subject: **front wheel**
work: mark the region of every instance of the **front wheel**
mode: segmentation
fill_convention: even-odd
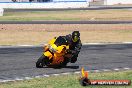
[[[45,56],[43,54],[38,60],[36,63],[36,67],[38,68],[42,68],[44,65],[44,60]]]

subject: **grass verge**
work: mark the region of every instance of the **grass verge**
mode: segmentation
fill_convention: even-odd
[[[0,83],[0,88],[83,88],[85,87],[82,87],[79,83],[78,79],[80,76],[81,75],[70,74],[72,75],[67,75],[55,76],[51,76],[47,78],[36,78],[32,80],[16,81],[14,82]],[[123,71],[119,72],[107,72],[93,73],[89,73],[89,78],[92,79],[124,79],[131,80],[132,82],[132,71]],[[131,84],[130,86],[87,86],[86,88],[132,88]]]
[[[76,20],[74,21],[79,20],[132,20],[132,11],[128,10],[124,10],[126,9],[122,10],[77,10],[61,11],[41,11],[31,12],[33,11],[25,12],[6,12],[5,11],[4,16],[0,17],[1,22],[2,20],[5,21],[9,20],[12,21],[26,21],[41,20]]]

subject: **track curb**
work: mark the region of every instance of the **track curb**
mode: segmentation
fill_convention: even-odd
[[[49,74],[51,75],[44,74],[32,77],[20,77],[22,78],[16,77],[15,79],[7,80],[0,80],[0,83],[13,82],[17,81],[30,80],[36,78],[43,78],[57,76],[63,76],[72,74],[73,75],[77,74],[81,74],[81,71],[77,71],[73,72],[69,72],[54,74]],[[112,72],[112,71],[116,72],[123,71],[132,70],[131,68],[125,67],[124,68],[120,68],[106,69],[94,70],[90,70],[87,72],[95,73],[108,72]]]

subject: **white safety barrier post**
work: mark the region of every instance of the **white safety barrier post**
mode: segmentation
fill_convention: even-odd
[[[2,8],[0,8],[0,16],[3,16],[4,12],[4,9]]]

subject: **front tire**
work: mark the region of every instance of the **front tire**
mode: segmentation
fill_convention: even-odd
[[[36,63],[36,67],[38,68],[42,68],[44,65],[44,60],[45,56],[43,54],[38,60]]]

